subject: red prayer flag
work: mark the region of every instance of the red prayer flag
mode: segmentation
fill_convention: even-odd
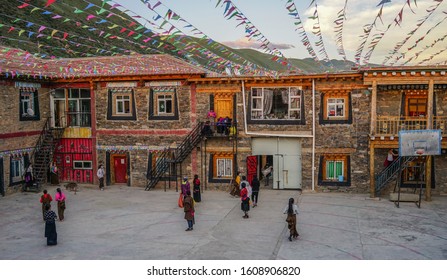
[[[44,6],[47,7],[51,5],[55,2],[57,1],[55,0],[48,0],[46,5]]]

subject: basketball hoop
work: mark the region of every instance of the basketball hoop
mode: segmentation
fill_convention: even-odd
[[[418,149],[414,152],[418,155],[423,155],[425,152],[425,150],[423,149]]]

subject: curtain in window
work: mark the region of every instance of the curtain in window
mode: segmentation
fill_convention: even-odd
[[[264,106],[264,110],[263,112],[264,116],[265,116],[271,112],[273,105],[273,90],[264,88],[263,90]]]
[[[337,177],[343,175],[343,166],[342,162],[338,161],[337,163],[336,161],[336,178],[339,178]]]
[[[334,170],[334,161],[328,161],[326,164],[326,173],[327,175],[325,176],[329,179],[333,178],[335,177]]]

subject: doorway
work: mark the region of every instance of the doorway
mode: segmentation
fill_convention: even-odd
[[[302,187],[301,152],[301,142],[299,139],[291,138],[284,138],[278,137],[276,138],[254,138],[252,141],[252,155],[260,156],[264,159],[265,163],[271,163],[273,166],[272,175],[273,185],[273,189],[297,189]]]
[[[127,159],[126,155],[113,155],[112,158],[113,173],[114,179],[114,181],[112,177],[112,179],[116,184],[127,183]]]

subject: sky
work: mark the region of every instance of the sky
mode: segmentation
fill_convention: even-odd
[[[132,16],[140,16],[140,22],[145,22],[146,27],[153,28],[162,22],[164,18],[154,19],[161,16],[165,17],[170,9],[184,21],[174,20],[168,21],[186,35],[194,35],[191,27],[185,27],[189,24],[201,33],[198,37],[205,35],[209,38],[235,48],[253,48],[268,53],[273,50],[275,54],[289,58],[303,58],[312,57],[310,49],[314,51],[314,58],[319,60],[330,59],[357,61],[361,63],[368,62],[383,65],[418,65],[446,64],[447,58],[447,40],[442,40],[447,34],[444,21],[447,15],[447,0],[284,0],[230,0],[237,10],[247,18],[254,28],[250,29],[259,31],[257,38],[248,36],[245,23],[238,26],[240,22],[234,17],[230,19],[224,16],[226,4],[224,0],[110,0],[109,5],[119,3]],[[337,15],[344,10],[345,14],[342,31],[337,34],[343,39],[336,41],[336,26]],[[290,15],[285,6],[295,4],[297,14]],[[269,42],[270,49],[260,48],[259,38]],[[303,44],[304,37],[309,43],[307,49]],[[337,49],[342,48],[346,55],[341,54]],[[146,4],[156,8],[150,10]],[[168,29],[169,23],[163,26]],[[301,24],[297,19],[298,14]]]

